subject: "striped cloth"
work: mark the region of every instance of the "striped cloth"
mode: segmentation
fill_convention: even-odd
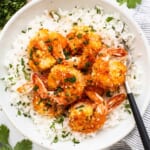
[[[150,44],[150,0],[142,0],[142,5],[139,5],[136,9],[131,11],[131,13],[135,21],[139,24],[146,36],[148,40],[149,44]],[[130,134],[121,141],[114,145],[110,148],[108,149],[111,150],[144,150],[143,146],[142,145],[141,140],[138,132],[136,127]],[[150,105],[149,105],[144,115],[144,122],[148,132],[149,136],[150,136]]]

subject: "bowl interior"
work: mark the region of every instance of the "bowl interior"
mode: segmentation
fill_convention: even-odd
[[[6,54],[11,47],[12,42],[13,42],[22,29],[24,29],[27,25],[34,17],[39,15],[46,9],[53,10],[59,8],[66,10],[70,10],[76,6],[85,7],[91,8],[98,4],[103,7],[106,12],[116,12],[120,14],[123,21],[129,26],[129,30],[134,34],[136,38],[134,42],[133,41],[133,46],[136,51],[134,55],[137,56],[138,53],[142,53],[142,57],[135,57],[135,60],[138,66],[142,66],[142,70],[141,70],[143,74],[142,81],[143,84],[141,88],[141,95],[137,97],[137,102],[139,106],[141,113],[143,114],[145,110],[148,105],[150,99],[150,95],[149,93],[150,89],[150,85],[145,83],[149,80],[150,72],[149,68],[150,64],[150,55],[148,51],[148,45],[142,32],[137,25],[133,22],[131,18],[121,11],[118,7],[114,6],[108,1],[102,1],[94,0],[90,1],[84,0],[71,0],[67,4],[65,0],[37,0],[39,1],[34,1],[29,4],[19,11],[7,24],[2,32],[0,40],[0,49],[1,53],[0,58],[0,77],[4,77],[7,73],[7,72],[4,66],[4,60],[8,58],[6,58]],[[91,139],[86,140],[78,145],[74,146],[69,142],[65,142],[52,145],[49,145],[49,142],[41,137],[35,128],[35,126],[32,121],[26,118],[16,116],[16,110],[12,107],[11,107],[9,102],[10,96],[8,92],[5,92],[5,86],[2,81],[0,85],[1,97],[0,102],[4,110],[11,121],[15,126],[18,129],[26,136],[35,142],[42,145],[47,148],[60,149],[84,149],[88,150],[95,149],[100,149],[105,148],[113,144],[121,139],[125,136],[132,130],[134,126],[134,121],[131,115],[127,120],[123,120],[117,127],[113,127],[113,129],[107,129],[101,132]]]

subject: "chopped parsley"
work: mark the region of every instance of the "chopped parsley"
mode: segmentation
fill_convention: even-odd
[[[74,76],[64,79],[65,82],[69,82],[72,83],[76,82],[76,78],[77,77]]]
[[[77,38],[80,39],[82,38],[82,34],[80,32],[78,35],[77,33]]]
[[[78,23],[76,22],[74,22],[73,25],[74,26],[78,25]]]
[[[48,46],[48,51],[51,52],[52,52],[53,48],[53,46]]]
[[[101,9],[96,6],[95,5],[95,9],[97,14],[101,14]]]
[[[59,21],[61,18],[61,16],[57,11],[53,10],[49,12],[50,17],[54,19],[52,20],[59,22]]]
[[[53,140],[52,143],[57,143],[59,139],[57,135],[56,135]]]
[[[12,68],[14,66],[11,64],[9,64],[9,68]]]
[[[82,67],[82,71],[83,73],[87,73],[88,71],[88,70],[92,64],[90,63],[92,62],[86,62],[83,68]]]
[[[52,124],[50,126],[51,129],[55,129],[55,122],[52,122]]]
[[[51,129],[55,129],[55,124],[61,124],[63,127],[64,117],[62,114],[61,116],[57,117],[56,118],[52,123],[50,126]]]
[[[24,74],[24,76],[26,80],[30,80],[30,75],[26,70],[25,62],[23,58],[21,58],[21,61],[22,71]]]
[[[131,114],[131,110],[130,103],[129,105],[128,103],[124,105],[125,109],[125,111],[126,111],[130,114]]]
[[[87,40],[83,41],[84,46],[85,45],[88,45],[89,44],[89,40]]]
[[[26,30],[23,30],[20,32],[25,33],[26,33]]]
[[[90,29],[91,27],[91,32],[95,32],[96,31],[92,25],[89,25]]]
[[[60,116],[55,119],[55,123],[62,124],[63,124],[64,120],[64,116],[62,116],[64,115]]]
[[[24,60],[25,59],[21,58],[21,65],[24,66],[25,64],[24,65]]]
[[[71,133],[66,131],[62,131],[62,136],[61,134],[62,138],[64,138],[68,137]]]
[[[37,91],[39,88],[36,84],[33,88],[34,91]]]
[[[87,70],[91,65],[91,62],[86,62],[84,68],[85,69]]]
[[[28,31],[32,29],[31,27],[28,27]]]
[[[136,75],[135,76],[134,74],[133,79],[136,79]]]
[[[54,95],[59,95],[57,94],[63,91],[64,90],[60,87],[59,87],[54,91]]]
[[[107,17],[106,20],[106,22],[109,22],[113,20],[115,18],[111,17]]]
[[[46,43],[50,43],[52,41],[49,39],[44,42]]]
[[[58,64],[61,64],[63,60],[62,58],[59,58],[56,60]]]
[[[81,106],[77,106],[76,109],[80,109],[84,107],[84,105],[79,105]]]
[[[111,91],[107,91],[106,94],[107,97],[112,97],[113,93]]]
[[[19,116],[21,116],[21,111],[19,109],[17,112],[18,117]]]
[[[65,48],[63,52],[65,56],[66,61],[67,60],[70,58],[71,53],[68,51],[65,50]]]
[[[79,144],[81,142],[75,138],[73,138],[72,141],[74,144]]]

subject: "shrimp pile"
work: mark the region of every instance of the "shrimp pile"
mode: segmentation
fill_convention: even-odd
[[[44,29],[40,29],[30,41],[27,47],[28,59],[28,64],[32,72],[30,81],[24,84],[16,90],[21,94],[26,94],[31,93],[32,97],[31,101],[33,105],[34,110],[41,115],[45,115],[51,117],[56,117],[65,114],[68,118],[70,128],[74,131],[88,134],[97,131],[105,124],[108,114],[125,100],[126,96],[124,89],[123,91],[125,79],[127,69],[125,62],[127,55],[127,51],[122,48],[107,47],[102,41],[102,37],[89,26],[74,26],[68,34],[64,36],[57,32]]]

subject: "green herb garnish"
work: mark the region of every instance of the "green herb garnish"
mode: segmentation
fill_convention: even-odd
[[[25,33],[26,33],[26,30],[23,30],[20,32]]]
[[[50,17],[54,19],[52,20],[59,22],[59,21],[61,18],[61,16],[57,11],[53,10],[49,12]]]
[[[134,8],[138,5],[136,4],[141,4],[142,0],[115,0],[121,5],[125,3],[127,3],[127,7],[130,8]]]
[[[74,144],[79,144],[81,142],[75,138],[73,138],[72,141]]]
[[[6,126],[2,124],[1,126],[0,124],[0,150],[32,150],[32,142],[26,139],[23,140],[17,143],[16,144],[14,147],[14,148],[11,146],[8,140],[9,138],[9,129],[6,127],[8,126]]]
[[[82,38],[82,34],[80,32],[78,35],[77,33],[77,38],[80,39]]]
[[[58,117],[54,120],[56,122],[54,123],[62,124],[64,120],[64,116],[63,115]]]
[[[58,141],[59,140],[57,135],[56,135],[53,140],[52,143],[57,143]]]
[[[59,87],[54,91],[54,95],[59,95],[57,94],[63,91],[64,90],[60,87]]]
[[[53,48],[53,46],[48,46],[48,51],[51,52],[52,52]]]
[[[52,41],[49,39],[44,42],[46,43],[50,43]]]
[[[74,26],[78,25],[78,23],[76,22],[74,22],[73,25]]]
[[[36,84],[33,88],[34,91],[37,91],[39,88]]]
[[[130,103],[129,105],[128,103],[124,105],[125,109],[125,111],[126,111],[130,114],[131,114],[131,110]]]
[[[27,0],[16,0],[10,1],[12,0],[8,1],[10,0],[1,0],[0,3],[0,29],[2,29],[7,22],[12,16],[12,15],[27,3]]]
[[[95,8],[97,14],[101,14],[101,12],[100,7],[99,9],[96,5]]]
[[[89,44],[89,40],[87,40],[83,41],[84,46],[85,45],[88,45]]]
[[[55,124],[61,124],[63,127],[64,118],[63,114],[62,116],[57,117],[52,123],[50,126],[50,128],[55,130]]]
[[[9,64],[9,68],[12,68],[14,66],[11,64]]]
[[[24,60],[25,59],[21,58],[21,65],[24,66]]]
[[[71,53],[68,51],[64,49],[63,54],[64,52],[65,58],[67,61],[70,57]]]
[[[24,74],[24,76],[26,80],[30,80],[30,74],[27,72],[24,59],[22,57],[21,60],[22,71]]]
[[[79,105],[81,106],[77,106],[76,109],[80,109],[84,107],[84,105]]]
[[[61,64],[63,60],[62,58],[59,58],[56,60],[58,64]]]
[[[68,137],[71,133],[66,131],[62,131],[62,138],[64,138]]]
[[[18,117],[19,116],[21,116],[21,111],[19,109],[17,112]]]
[[[77,77],[74,76],[64,79],[65,82],[69,82],[72,83],[76,82],[76,78]]]
[[[111,91],[107,91],[106,94],[107,97],[112,97],[113,93]]]
[[[115,18],[111,17],[107,17],[106,20],[106,22],[109,22],[113,20]]]

